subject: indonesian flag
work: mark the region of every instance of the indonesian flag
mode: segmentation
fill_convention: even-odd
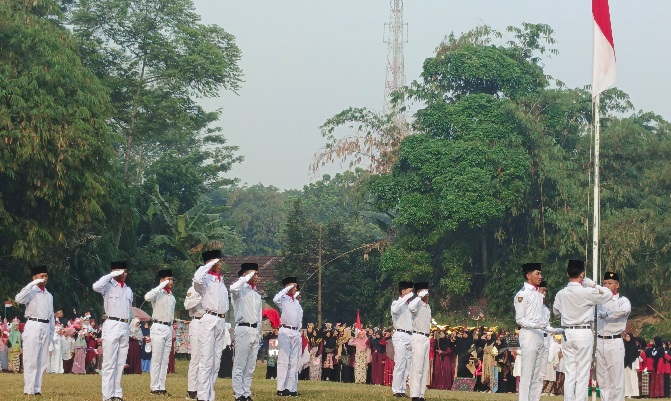
[[[357,313],[355,327],[357,330],[361,330],[362,328],[362,326],[360,318],[359,309],[357,309]]]
[[[12,306],[12,302],[10,301],[5,301],[5,308],[11,308]]]
[[[594,39],[593,72],[592,95],[594,98],[613,84],[616,80],[616,60],[612,30],[611,25],[608,0],[592,0],[592,9],[594,20]]]

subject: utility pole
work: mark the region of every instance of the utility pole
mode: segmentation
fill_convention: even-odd
[[[318,326],[316,327],[321,328],[322,326],[322,254],[323,250],[322,245],[322,231],[323,227],[321,224],[319,227],[319,238],[318,261]]]

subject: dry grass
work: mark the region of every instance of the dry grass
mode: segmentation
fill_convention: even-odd
[[[295,400],[299,401],[318,400],[341,401],[357,399],[362,401],[369,400],[393,400],[389,387],[322,382],[299,381],[300,397],[288,399],[276,396],[275,380],[265,380],[265,365],[260,364],[257,368],[252,388],[254,401],[288,401]],[[43,395],[39,400],[78,401],[101,401],[101,377],[93,375],[62,375],[46,374],[43,386]],[[167,390],[172,394],[170,397],[149,395],[149,376],[147,372],[141,375],[123,375],[122,382],[125,401],[153,401],[184,400],[186,393],[186,361],[177,361],[177,374],[168,375]],[[426,394],[427,400],[487,400],[510,401],[517,400],[517,394],[486,394],[437,390],[429,390]],[[0,375],[0,400],[24,400],[37,398],[23,395],[23,376],[18,374],[4,374]],[[217,400],[233,400],[230,379],[218,379],[216,385]],[[560,401],[563,397],[543,397],[544,401]]]

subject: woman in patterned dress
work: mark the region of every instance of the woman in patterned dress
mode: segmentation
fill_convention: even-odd
[[[355,362],[354,361],[355,379],[355,383],[360,384],[366,384],[367,369],[370,357],[369,339],[364,330],[359,330],[356,338],[351,338],[347,343],[356,347]]]

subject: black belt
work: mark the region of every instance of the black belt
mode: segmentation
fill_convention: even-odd
[[[413,331],[413,334],[418,334],[422,335],[426,337],[430,337],[430,334],[416,331]]]
[[[128,323],[129,321],[129,319],[123,319],[115,317],[108,317],[107,320],[119,321],[124,323]]]
[[[257,323],[251,323],[241,322],[236,324],[239,326],[245,326],[255,328],[257,328]]]
[[[36,322],[45,323],[50,323],[50,320],[44,319],[40,319],[33,317],[28,317],[27,320],[38,321]]]
[[[408,334],[412,334],[414,332],[410,331],[409,331],[401,329],[395,329],[396,331],[401,332]]]
[[[198,320],[202,318],[202,316],[193,316],[192,319],[194,319]]]
[[[603,339],[616,339],[621,338],[621,334],[617,334],[619,335],[605,336],[597,335],[598,338]]]
[[[155,323],[161,324],[169,326],[173,325],[172,324],[172,322],[165,322],[153,319],[152,318],[152,322]]]
[[[206,311],[205,313],[215,316],[218,316],[220,318],[225,318],[225,314],[220,314],[216,312],[212,311]]]
[[[546,337],[548,336],[548,333],[543,333],[543,336]]]
[[[580,325],[578,326],[570,326],[562,327],[565,329],[591,329],[591,326],[589,325]]]
[[[289,329],[294,330],[298,330],[298,327],[293,327],[283,324],[282,323],[280,327]]]

